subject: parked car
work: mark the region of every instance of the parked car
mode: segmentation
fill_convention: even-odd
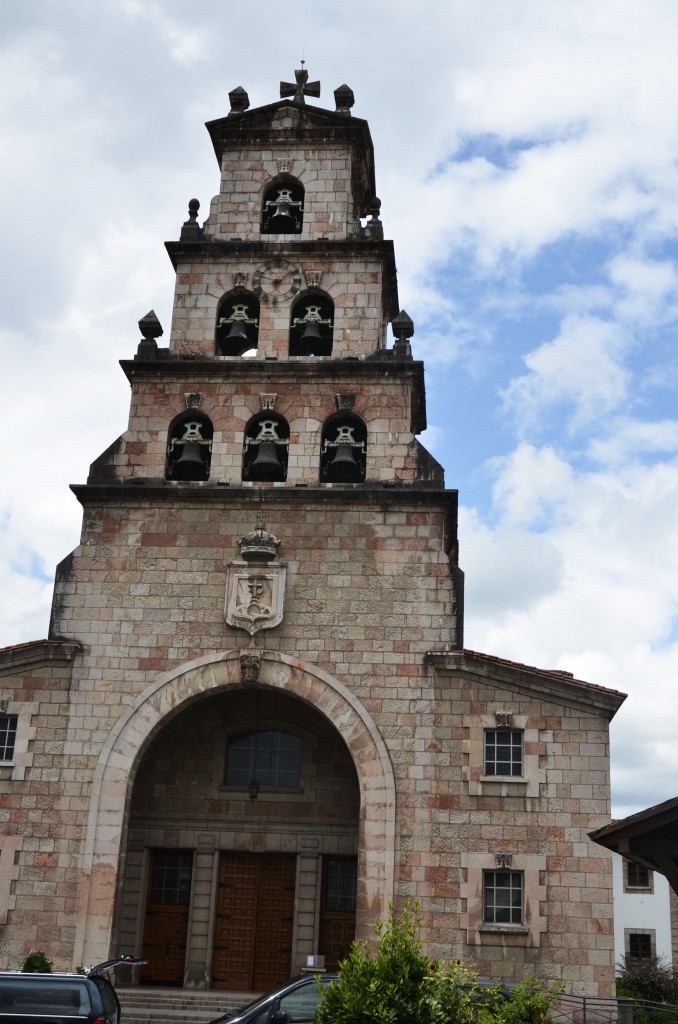
[[[64,973],[25,973],[17,971],[0,971],[0,1024],[83,1024],[120,1024],[120,1004],[112,984],[104,974],[116,966],[124,964],[135,966],[147,962],[133,956],[124,956],[102,963],[86,974]]]
[[[291,980],[257,999],[235,1014],[227,1014],[215,1019],[209,1024],[310,1024],[314,1020],[315,1014],[321,995],[316,979],[319,978],[322,985],[326,985],[337,979],[338,975],[334,973],[313,974],[304,975]]]

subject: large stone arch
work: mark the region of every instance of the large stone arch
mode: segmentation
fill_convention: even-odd
[[[224,687],[242,686],[239,649],[199,658],[159,677],[131,702],[109,733],[98,760],[91,791],[83,862],[81,894],[73,962],[101,962],[109,957],[116,884],[125,826],[126,807],[135,772],[146,746],[168,718],[196,697]],[[359,890],[357,937],[364,938],[374,920],[386,914],[388,901],[393,899],[395,831],[395,781],[388,751],[374,720],[346,686],[319,667],[279,652],[256,651],[261,658],[259,683],[287,692],[312,705],[334,725],[351,753],[360,786],[359,864],[363,884]]]

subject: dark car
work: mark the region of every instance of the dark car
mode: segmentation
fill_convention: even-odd
[[[321,995],[316,979],[324,986],[337,979],[338,975],[333,973],[309,974],[291,980],[257,999],[233,1015],[227,1014],[214,1020],[209,1024],[309,1024],[313,1021]]]
[[[105,972],[121,964],[138,965],[146,962],[129,956],[114,959],[92,969],[89,974],[0,972],[0,1024],[80,1024],[120,1024],[120,1003],[111,982],[104,976]]]

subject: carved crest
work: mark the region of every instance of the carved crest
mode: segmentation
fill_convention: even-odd
[[[226,600],[226,621],[232,627],[245,629],[251,636],[263,629],[273,628],[282,622],[286,566],[277,563],[263,565],[241,563],[237,564],[232,563],[229,570]]]
[[[226,622],[233,627],[245,629],[251,636],[260,630],[274,628],[282,621],[286,572],[286,565],[275,561],[280,540],[266,530],[262,517],[255,529],[240,537],[239,544],[242,560],[229,564],[225,611]]]

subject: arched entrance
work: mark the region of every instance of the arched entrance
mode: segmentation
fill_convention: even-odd
[[[159,934],[168,954],[179,932],[186,947],[164,965],[164,984],[173,970],[176,982],[258,988],[269,981],[252,973],[252,986],[241,984],[249,968],[228,952],[254,942],[253,964],[272,960],[272,951],[256,944],[268,935],[285,963],[272,969],[284,976],[303,963],[307,955],[341,940],[342,913],[350,913],[340,895],[351,887],[352,858],[357,857],[358,892],[355,927],[357,938],[365,937],[393,894],[394,782],[387,750],[369,714],[342,684],[314,666],[278,653],[259,652],[258,679],[245,682],[239,651],[204,658],[162,678],[142,694],[120,720],[100,757],[90,809],[79,948],[85,961],[109,955],[116,880],[115,945]],[[276,763],[289,770],[295,745],[300,752],[300,778],[267,776],[253,801],[242,773],[228,776],[229,762],[252,765],[252,737],[277,746]],[[280,906],[283,891],[292,899],[291,931],[276,936],[269,925],[251,939],[219,929],[219,920],[260,918],[264,907],[280,921],[290,917],[288,904]],[[157,929],[147,925],[152,911],[165,913]],[[236,892],[231,907],[219,902],[219,892]]]

